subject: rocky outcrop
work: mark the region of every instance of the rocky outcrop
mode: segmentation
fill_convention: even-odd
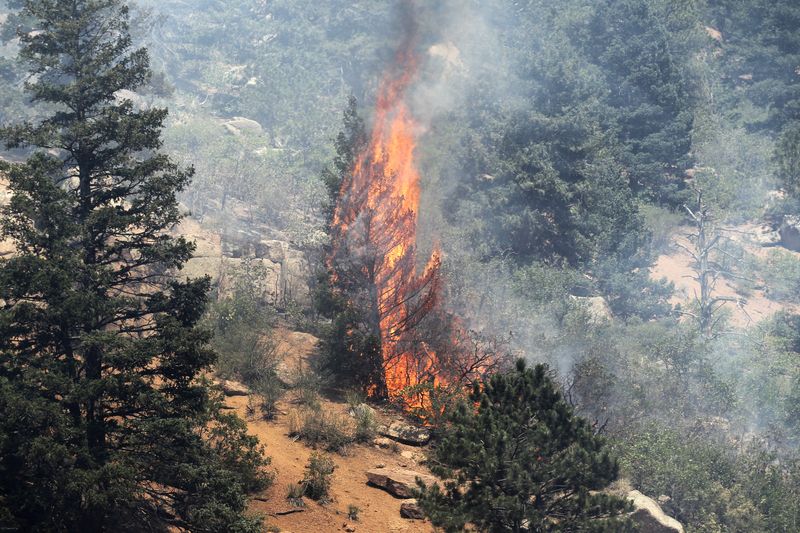
[[[631,516],[641,533],[684,533],[684,528],[678,521],[664,513],[658,503],[635,489],[627,493],[627,497],[633,504],[634,510]]]
[[[423,446],[429,442],[431,437],[430,430],[399,421],[395,421],[388,427],[381,427],[380,434],[391,439],[404,444],[415,446]]]
[[[261,272],[264,278],[262,282],[269,304],[281,307],[289,302],[297,302],[305,306],[309,301],[308,280],[310,276],[308,263],[304,253],[292,247],[289,242],[272,239],[261,239],[258,232],[254,230],[229,231],[221,234],[204,227],[196,219],[186,218],[175,231],[196,244],[195,254],[182,269],[181,275],[190,278],[194,278],[208,275],[218,289],[218,294],[224,296],[231,288],[236,275],[241,269],[245,261],[249,261],[251,267]]]
[[[437,480],[434,476],[410,470],[397,468],[376,468],[366,472],[368,483],[385,490],[394,496],[400,498],[409,499],[413,497],[414,491],[418,489],[417,478],[427,485],[435,484]]]
[[[231,134],[237,136],[241,135],[242,133],[257,134],[263,133],[263,128],[257,121],[242,117],[236,117],[223,123],[223,127]]]
[[[278,339],[277,352],[281,357],[275,369],[278,378],[285,387],[295,387],[300,379],[311,370],[311,361],[319,343],[319,338],[307,333],[281,330],[274,338]]]
[[[249,396],[251,392],[248,387],[240,383],[234,381],[228,380],[221,380],[217,383],[219,387],[226,396]]]
[[[400,514],[402,518],[411,519],[424,519],[424,514],[422,510],[417,503],[416,499],[412,499],[402,503],[400,507]]]

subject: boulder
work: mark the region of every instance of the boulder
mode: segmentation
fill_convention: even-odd
[[[226,121],[223,125],[228,132],[236,136],[240,135],[244,132],[252,134],[261,134],[263,130],[262,126],[257,121],[241,117],[234,117],[233,119]]]
[[[249,396],[251,392],[248,387],[240,383],[230,380],[220,380],[219,385],[223,393],[227,396]]]
[[[390,448],[394,442],[394,441],[385,437],[378,437],[373,440],[373,444],[378,447],[381,448]]]
[[[634,489],[627,494],[627,498],[633,503],[634,510],[631,516],[634,521],[638,526],[638,530],[642,533],[684,533],[684,528],[677,520],[665,514],[657,502]]]
[[[613,316],[610,307],[605,299],[599,296],[586,297],[570,295],[572,300],[584,306],[589,313],[591,321],[597,323],[605,322],[611,320]]]
[[[781,241],[785,247],[793,251],[800,251],[800,217],[794,216],[786,216],[779,229]]]
[[[373,469],[366,472],[367,479],[369,484],[383,489],[398,498],[409,499],[413,497],[413,493],[418,487],[416,480],[419,479],[427,485],[435,484],[437,479],[430,475],[406,469],[396,468],[382,468],[380,469]]]
[[[396,441],[409,445],[416,446],[423,446],[429,442],[431,437],[430,430],[399,421],[395,421],[387,428],[385,427],[381,429],[380,433],[384,436]]]
[[[416,499],[412,499],[402,503],[400,507],[400,514],[402,518],[411,519],[424,519],[424,514],[422,510],[417,503]]]
[[[314,355],[318,345],[319,339],[310,334],[301,332],[291,332],[280,330],[272,337],[278,341],[277,351],[280,355],[280,359],[275,368],[278,379],[287,387],[295,387],[302,376],[310,371],[311,365],[310,361]]]

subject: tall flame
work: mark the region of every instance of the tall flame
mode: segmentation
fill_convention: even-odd
[[[332,223],[333,245],[332,263],[337,260],[337,255],[358,253],[367,258],[357,265],[360,272],[375,285],[371,296],[381,344],[381,379],[369,386],[375,396],[397,398],[406,388],[423,383],[438,384],[437,355],[414,331],[415,326],[435,307],[438,297],[440,256],[435,250],[422,270],[417,273],[416,242],[420,195],[420,175],[415,163],[417,125],[405,100],[406,93],[416,74],[417,60],[408,45],[398,56],[393,69],[387,74],[380,85],[372,130],[368,143],[357,157],[351,174],[343,181]]]

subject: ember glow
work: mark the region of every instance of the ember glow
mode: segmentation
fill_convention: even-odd
[[[416,75],[417,61],[410,47],[399,53],[395,64],[381,83],[370,138],[356,160],[352,173],[343,181],[332,224],[333,248],[331,263],[351,262],[359,275],[373,285],[368,299],[372,317],[379,330],[381,357],[381,378],[368,386],[372,396],[396,399],[409,387],[423,383],[439,385],[441,379],[437,355],[414,328],[438,305],[440,258],[438,251],[433,252],[423,267],[418,262],[416,244],[420,196],[420,176],[414,160],[417,126],[405,100],[406,92]],[[338,284],[347,284],[348,280],[334,269]],[[420,407],[414,401],[405,396],[405,403],[410,407]]]

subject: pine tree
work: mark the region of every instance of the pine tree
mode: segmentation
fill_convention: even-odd
[[[586,421],[574,415],[541,365],[529,369],[521,359],[514,370],[506,374],[495,374],[472,392],[469,402],[463,402],[447,416],[449,424],[434,453],[432,472],[446,480],[443,489],[436,485],[422,489],[419,499],[421,506],[434,524],[448,531],[461,531],[468,522],[481,531],[495,532],[548,531],[625,531],[628,524],[619,516],[627,507],[623,499],[597,492],[617,478],[618,466],[604,448],[604,439],[595,435]]]
[[[0,265],[0,526],[24,530],[121,531],[176,526],[198,531],[256,531],[258,523],[244,516],[246,490],[263,487],[268,480],[261,470],[265,463],[257,443],[237,417],[220,414],[220,399],[208,390],[201,375],[216,359],[207,346],[210,334],[197,326],[206,304],[209,279],[177,281],[173,275],[192,255],[194,244],[167,234],[181,219],[176,196],[189,182],[193,171],[179,168],[159,151],[165,109],[138,110],[117,91],[137,89],[151,76],[146,49],[133,50],[128,28],[128,7],[120,0],[25,0],[21,15],[34,22],[34,31],[20,34],[22,56],[32,73],[26,87],[34,102],[44,103],[49,114],[42,122],[3,128],[1,137],[9,147],[33,150],[27,162],[6,168],[13,197],[2,217],[2,233],[16,243],[17,254]]]
[[[368,315],[375,299],[369,291],[363,275],[363,265],[352,259],[336,267],[339,278],[336,282],[333,273],[326,270],[322,275],[316,296],[316,307],[321,314],[331,318],[331,323],[323,335],[324,370],[351,385],[366,391],[375,380],[375,376],[382,376],[381,339],[376,320]],[[351,96],[343,114],[343,129],[336,138],[336,154],[332,166],[323,170],[322,179],[328,191],[329,200],[325,211],[329,232],[333,232],[332,223],[342,184],[352,172],[359,154],[367,144],[366,127],[358,112],[357,100]],[[343,290],[342,275],[351,280]],[[332,253],[329,246],[325,254]]]

